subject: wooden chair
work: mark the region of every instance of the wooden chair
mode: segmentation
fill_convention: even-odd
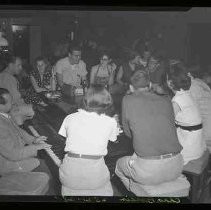
[[[185,165],[183,169],[183,173],[188,179],[191,184],[191,188],[189,198],[192,204],[193,203],[198,203],[202,202],[203,197],[206,188],[209,184],[210,180],[210,176],[209,169],[210,168],[209,163],[209,158],[210,154],[208,150],[206,150],[203,155],[199,159],[193,160],[189,162]]]

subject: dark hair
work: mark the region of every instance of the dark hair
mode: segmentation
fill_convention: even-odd
[[[95,112],[99,114],[107,114],[107,111],[109,114],[109,110],[112,109],[113,102],[112,98],[110,94],[105,88],[104,86],[100,85],[91,85],[86,94],[84,97],[83,103],[83,107],[86,111],[91,112]]]
[[[128,61],[132,60],[136,58],[137,55],[138,57],[139,53],[138,52],[132,51],[133,52],[128,52],[126,56],[126,57]]]
[[[6,99],[5,101],[4,95],[9,94],[9,91],[7,89],[1,88],[0,89],[0,104],[5,105],[6,103]]]
[[[69,44],[68,49],[68,53],[71,53],[72,55],[73,51],[81,51],[81,46],[80,48],[79,44],[73,43],[74,44]]]
[[[103,51],[99,53],[99,56],[100,60],[103,56],[107,56],[110,60],[111,56],[110,54],[107,50],[103,50]]]
[[[147,87],[149,83],[150,79],[149,81],[149,76],[146,71],[140,70],[136,70],[132,75],[130,79],[130,83],[134,86],[132,87],[138,88],[143,87]]]
[[[179,65],[175,65],[172,67],[172,71],[168,74],[169,78],[172,82],[173,88],[174,90],[179,91],[181,89],[185,90],[189,90],[191,85],[191,79],[188,75],[184,68],[181,68],[183,67]]]

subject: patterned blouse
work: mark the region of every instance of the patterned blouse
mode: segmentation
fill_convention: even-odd
[[[45,86],[49,86],[50,84],[51,76],[52,74],[50,70],[45,71],[43,75],[43,76],[42,80],[41,77],[38,71],[39,70],[33,69],[29,75],[29,80],[32,75],[37,84],[40,88],[44,88]],[[34,104],[38,104],[43,101],[42,100],[39,95],[35,90],[33,86],[29,89],[28,89],[26,94],[24,98],[25,103],[30,104],[30,103]]]
[[[31,77],[32,75],[40,88],[44,88],[46,86],[50,85],[50,81],[52,73],[50,72],[52,71],[47,70],[44,72],[42,80],[40,75],[38,71],[39,70],[33,70],[30,74]]]

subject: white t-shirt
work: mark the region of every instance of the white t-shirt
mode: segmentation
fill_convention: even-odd
[[[119,131],[116,120],[110,117],[103,114],[99,115],[94,112],[88,112],[79,108],[78,112],[68,115],[64,120],[58,133],[66,138],[66,142],[65,151],[70,151],[77,154],[94,155],[107,155],[107,147],[108,141],[116,141]]]
[[[185,91],[181,90],[182,91],[177,91],[175,96],[172,98],[172,102],[176,102],[179,106],[181,110],[178,113],[175,117],[176,122],[180,125],[188,126],[192,126],[196,125],[201,124],[202,121],[198,107],[191,95],[189,91]]]
[[[61,59],[56,63],[55,68],[56,73],[62,74],[63,78],[63,82],[66,84],[70,84],[76,87],[79,87],[81,82],[81,77],[86,76],[87,72],[86,69],[86,65],[81,59],[78,64],[71,65],[68,57],[64,57],[66,58]]]

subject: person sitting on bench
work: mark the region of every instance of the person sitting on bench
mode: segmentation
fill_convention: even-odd
[[[11,109],[12,105],[12,98],[8,90],[0,88],[0,176],[7,173],[16,171],[21,172],[28,172],[34,169],[39,166],[40,162],[36,157],[37,151],[51,147],[47,144],[41,142],[46,140],[46,137],[43,136],[36,138],[32,136],[18,126],[11,115],[9,113]]]
[[[117,162],[115,172],[128,190],[136,194],[146,196],[146,192],[139,186],[146,185],[150,185],[150,186],[172,181],[177,179],[181,174],[183,167],[183,159],[181,153],[182,147],[178,140],[176,130],[174,123],[174,114],[171,102],[168,98],[156,94],[150,91],[149,84],[150,83],[149,78],[146,72],[139,70],[131,76],[131,85],[133,86],[134,92],[130,95],[124,96],[122,104],[122,121],[124,133],[129,137],[132,138],[134,153],[132,156],[127,156],[120,158]]]

